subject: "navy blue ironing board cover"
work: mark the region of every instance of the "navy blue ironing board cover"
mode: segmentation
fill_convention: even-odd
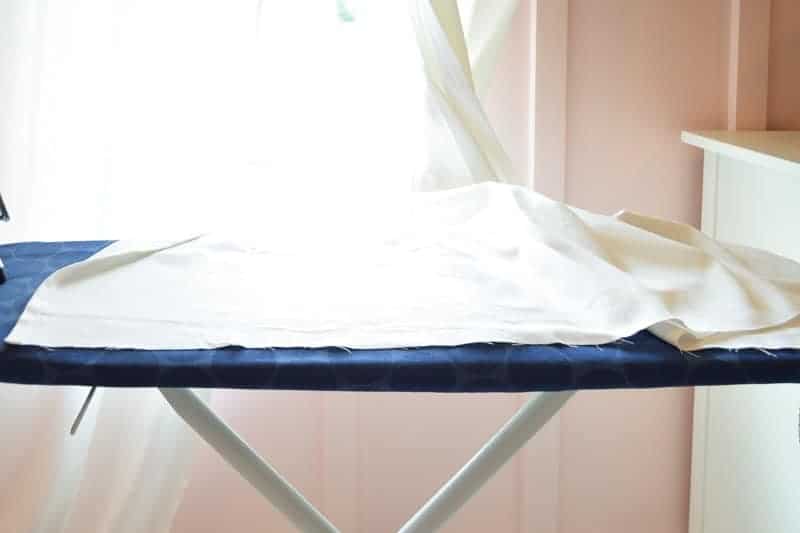
[[[759,383],[800,383],[800,350],[778,350],[768,354],[758,350],[707,350],[693,354],[683,353],[645,331],[621,341],[600,346],[528,345],[488,343],[449,347],[419,347],[404,349],[246,349],[237,347],[209,350],[149,351],[137,350],[58,349],[0,344],[0,382],[51,385],[74,385],[162,387],[195,387],[314,390],[471,392],[504,392],[657,387]],[[93,255],[109,241],[0,244],[0,257],[5,262],[8,281],[0,287],[0,338],[5,339],[37,287],[55,270]]]

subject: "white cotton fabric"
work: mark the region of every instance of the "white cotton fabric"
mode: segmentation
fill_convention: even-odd
[[[328,210],[308,203],[306,209],[283,209],[277,199],[257,221],[249,218],[249,236],[240,228],[165,244],[120,241],[86,261],[64,268],[47,279],[33,297],[7,342],[48,346],[160,349],[199,349],[232,345],[256,348],[334,346],[376,348],[485,342],[595,344],[617,340],[647,328],[684,350],[720,347],[800,348],[800,264],[765,252],[720,244],[688,226],[627,213],[613,217],[594,214],[555,202],[519,186],[483,184],[435,193],[414,193],[395,201],[377,201],[368,206],[340,205]]]

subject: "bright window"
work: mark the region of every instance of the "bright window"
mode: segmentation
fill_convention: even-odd
[[[39,100],[29,119],[33,179],[10,187],[29,200],[28,222],[52,238],[118,237],[160,231],[167,213],[170,225],[185,229],[245,208],[257,209],[259,198],[279,190],[306,193],[336,201],[336,195],[409,190],[413,176],[423,171],[425,79],[406,2],[366,2],[247,0],[86,0],[50,3],[42,16],[36,56],[19,71]],[[13,215],[19,203],[8,198]]]

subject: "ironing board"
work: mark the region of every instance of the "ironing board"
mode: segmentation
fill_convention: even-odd
[[[75,385],[115,387],[158,387],[173,409],[279,510],[303,531],[337,532],[336,528],[276,471],[232,431],[190,388],[236,388],[259,389],[436,392],[538,392],[481,449],[399,530],[406,533],[435,531],[453,514],[564,405],[577,390],[590,389],[668,387],[757,383],[800,383],[800,350],[705,350],[701,353],[684,353],[645,331],[613,343],[599,346],[525,345],[487,343],[450,347],[431,346],[402,349],[353,350],[341,348],[314,348],[183,350],[161,351],[82,349],[49,349],[0,343],[0,382],[45,385]],[[8,281],[0,286],[0,338],[6,337],[39,284],[55,270],[87,258],[108,245],[110,241],[0,244],[0,256],[5,262]]]

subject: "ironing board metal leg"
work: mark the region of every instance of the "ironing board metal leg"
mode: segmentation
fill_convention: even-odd
[[[437,530],[455,513],[526,443],[554,416],[572,395],[574,391],[539,393],[525,403],[505,425],[400,529],[398,533],[430,533]],[[162,388],[161,392],[176,412],[210,445],[269,501],[295,524],[300,531],[312,533],[338,533],[337,529],[270,465],[253,450],[198,397],[191,390]]]
[[[173,409],[210,445],[232,466],[283,514],[291,520],[300,531],[314,533],[332,533],[338,531],[324,515],[313,506],[310,502],[252,449],[191,390],[184,389],[161,388],[161,392]]]
[[[574,393],[574,391],[540,393],[532,398],[473,456],[471,460],[431,497],[425,505],[400,529],[399,533],[429,533],[438,529],[456,512],[529,440],[552,418]]]

